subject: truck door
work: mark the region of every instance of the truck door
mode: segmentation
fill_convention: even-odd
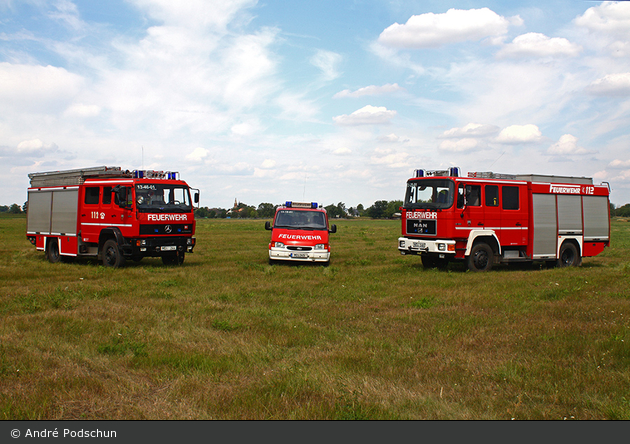
[[[501,244],[509,246],[526,245],[528,240],[528,211],[527,190],[525,185],[518,185],[503,185],[501,188]]]
[[[472,229],[484,229],[485,227],[484,209],[482,205],[482,186],[478,184],[464,183],[459,185],[461,186],[459,192],[465,196],[464,202],[458,201],[458,208],[463,208],[460,214],[461,215],[462,229],[466,233],[457,233],[465,235],[460,237],[468,237],[468,231]]]

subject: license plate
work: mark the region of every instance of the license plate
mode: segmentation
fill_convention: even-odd
[[[161,251],[174,251],[176,250],[176,246],[162,246],[161,249]]]
[[[293,253],[292,252],[291,257],[296,258],[308,258],[308,253]]]
[[[426,243],[424,242],[413,242],[413,248],[418,249],[425,249],[426,247]]]

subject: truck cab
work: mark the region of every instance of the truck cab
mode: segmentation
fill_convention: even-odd
[[[278,261],[315,262],[329,264],[330,260],[330,254],[329,233],[335,233],[337,228],[333,223],[329,228],[327,211],[314,202],[308,203],[287,201],[284,205],[277,208],[272,225],[268,220],[265,224],[265,229],[272,231],[269,246],[269,263],[272,264]]]

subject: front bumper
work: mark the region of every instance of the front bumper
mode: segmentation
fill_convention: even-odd
[[[430,240],[422,239],[414,239],[403,237],[398,238],[398,248],[401,254],[405,255],[408,254],[429,254],[452,255],[454,256],[456,252],[455,247],[456,242],[453,240],[446,240],[434,239]]]
[[[300,261],[309,262],[328,262],[330,259],[330,252],[326,250],[295,251],[293,251],[286,248],[281,248],[273,247],[269,249],[269,259],[274,260]]]
[[[147,256],[154,257],[161,256],[168,253],[174,253],[178,251],[181,253],[192,253],[197,240],[193,237],[154,237],[152,238],[138,238],[130,240],[131,252],[131,256]]]

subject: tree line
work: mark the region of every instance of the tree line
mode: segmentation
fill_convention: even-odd
[[[400,212],[399,208],[402,206],[403,202],[399,200],[392,201],[378,200],[371,207],[365,208],[361,203],[355,207],[351,207],[347,208],[343,202],[328,205],[324,207],[330,218],[364,217],[379,218],[392,218],[395,214]],[[201,207],[195,210],[195,217],[200,218],[273,218],[276,210],[281,205],[276,205],[269,203],[260,203],[258,207],[239,202],[236,206],[230,209]]]

